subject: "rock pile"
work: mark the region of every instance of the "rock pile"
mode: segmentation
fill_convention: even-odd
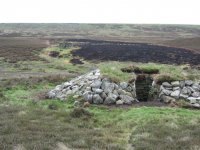
[[[183,99],[188,102],[195,107],[199,107],[200,109],[200,82],[196,82],[189,80],[185,80],[187,81],[176,81],[169,83],[164,81],[160,87],[160,92],[159,96],[164,102],[169,103],[172,101],[175,101],[179,99]]]
[[[65,100],[69,95],[74,95],[74,97],[78,97],[80,96],[84,98],[87,102],[95,104],[104,104],[108,105],[115,104],[119,105],[126,104],[131,105],[134,101],[137,102],[135,88],[135,82],[133,81],[132,83],[122,82],[118,84],[115,83],[106,78],[102,78],[101,75],[99,68],[87,74],[78,77],[70,81],[57,86],[52,90],[48,93],[48,97],[51,98],[56,98],[61,100]]]

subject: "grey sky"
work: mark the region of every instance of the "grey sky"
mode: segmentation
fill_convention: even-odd
[[[9,22],[37,22],[46,23],[50,22],[57,23],[122,23],[150,23],[173,24],[200,24],[200,17],[199,0],[0,0],[1,7],[0,12],[0,23]]]

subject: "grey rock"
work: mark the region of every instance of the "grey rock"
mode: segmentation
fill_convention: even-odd
[[[80,85],[79,88],[79,90],[85,91],[88,86],[89,85]]]
[[[180,98],[187,99],[189,96],[188,95],[180,94]]]
[[[80,97],[84,95],[82,94],[86,91],[79,91],[75,93],[77,94],[76,95]]]
[[[168,90],[165,89],[161,91],[166,95],[170,95],[173,91]]]
[[[112,96],[109,96],[105,99],[104,104],[108,105],[117,103],[116,102],[116,98]]]
[[[110,83],[106,82],[102,88],[106,94],[111,93],[113,92],[115,85],[114,87],[114,83]]]
[[[90,80],[94,80],[98,78],[99,76],[94,75],[92,76],[87,76],[87,79]]]
[[[194,82],[191,80],[186,80],[185,83],[186,86],[191,86]]]
[[[73,97],[74,99],[79,98],[79,95],[73,95]]]
[[[100,76],[100,70],[96,70],[94,73],[94,75],[99,76]]]
[[[120,86],[122,89],[126,89],[128,85],[129,84],[125,82],[121,82],[120,85]]]
[[[136,98],[136,92],[134,91],[131,92],[132,96],[132,97]]]
[[[191,90],[186,87],[183,87],[182,91],[181,89],[181,94],[186,95],[190,95],[191,94]]]
[[[61,85],[57,85],[55,88],[56,91],[61,91],[63,88],[63,86]]]
[[[162,85],[164,87],[168,87],[169,88],[173,86],[167,82],[163,82]]]
[[[107,96],[103,91],[100,95],[103,100],[104,100],[108,97]]]
[[[97,94],[100,94],[104,91],[101,89],[97,89],[93,91]]]
[[[196,91],[200,91],[200,85],[198,83],[194,83],[192,86],[192,90],[193,89]]]
[[[119,95],[123,95],[127,93],[125,92],[127,91],[121,89],[117,90],[117,91]]]
[[[180,90],[181,90],[180,87],[173,87],[173,91]]]
[[[180,88],[183,88],[185,86],[185,82],[184,81],[180,81]]]
[[[131,86],[128,86],[126,89],[126,91],[130,92],[134,90],[133,89]]]
[[[64,88],[68,87],[72,85],[73,84],[69,82],[65,82],[63,85]]]
[[[105,84],[110,83],[110,82],[107,78],[103,78],[105,79],[102,79],[102,82],[101,89],[104,89],[105,88]]]
[[[125,103],[121,100],[117,100],[119,101],[116,101],[116,105],[123,105]]]
[[[109,79],[107,78],[103,78],[102,81],[102,83],[109,82]]]
[[[111,97],[116,100],[118,97],[119,96],[112,93],[110,93],[109,92],[108,97]]]
[[[79,87],[77,86],[72,88],[72,93],[77,93],[75,92],[79,91]]]
[[[173,98],[169,96],[162,95],[161,98],[162,101],[166,103],[174,102],[177,101]]]
[[[166,90],[165,89],[162,84],[160,87],[160,93],[162,90]]]
[[[193,87],[187,86],[188,90],[189,88],[191,92],[195,92],[195,89],[191,88]]]
[[[196,108],[200,108],[200,104],[196,103],[191,105]]]
[[[65,96],[67,94],[64,94],[60,91],[56,93],[56,98],[58,98],[58,99]]]
[[[196,102],[196,98],[192,97],[188,97],[187,100],[189,100],[191,104],[195,104]]]
[[[91,85],[92,88],[100,88],[102,83],[100,80],[95,80]]]
[[[127,95],[120,95],[120,99],[125,103],[123,104],[128,104],[129,105],[133,103],[134,102],[134,98],[131,97]]]
[[[114,84],[114,89],[117,90],[120,88],[117,84]]]
[[[70,95],[74,93],[73,92],[72,90],[69,90],[65,92],[66,95]]]
[[[119,95],[116,89],[115,91],[114,89],[113,94],[115,94],[116,96],[120,96]]]
[[[92,88],[92,92],[95,92],[96,89],[99,89],[97,88]]]
[[[131,92],[126,92],[125,95],[127,95],[131,97],[132,97],[132,96]]]
[[[93,103],[96,104],[102,104],[103,103],[103,99],[98,95],[100,94],[94,94],[93,97]]]
[[[87,92],[84,93],[83,96],[86,102],[87,101],[90,103],[94,102],[93,101],[93,94],[92,93],[87,91]]]
[[[180,90],[175,90],[177,91],[174,91],[169,95],[177,99],[179,98],[180,94]]]
[[[84,89],[87,91],[91,91],[92,90],[91,87],[89,87],[89,86]]]
[[[196,98],[200,96],[200,92],[196,92],[192,93],[192,96]]]
[[[162,96],[162,95],[166,95],[161,91],[159,94],[159,98],[163,97]]]
[[[173,90],[172,86],[171,88],[169,87],[164,88],[167,90]]]
[[[56,97],[56,94],[52,89],[50,92],[48,92],[47,96],[49,96],[47,97],[51,99]]]
[[[107,85],[108,84],[111,82],[107,81],[108,80],[104,78],[102,81],[101,87],[100,88],[104,90]]]
[[[179,87],[180,86],[180,82],[178,81],[173,81],[175,82],[171,82],[171,85],[174,87]]]

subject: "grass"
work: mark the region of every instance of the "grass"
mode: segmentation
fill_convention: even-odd
[[[65,101],[46,99],[45,94],[48,90],[65,81],[69,80],[70,77],[63,78],[56,76],[56,78],[50,76],[46,78],[30,78],[26,81],[22,80],[18,81],[1,82],[0,87],[0,149],[4,150],[11,149],[33,149],[37,150],[44,149],[96,149],[123,150],[127,149],[146,150],[156,150],[165,149],[169,150],[178,149],[182,149],[193,150],[200,149],[200,111],[191,110],[179,108],[157,107],[140,107],[118,108],[92,105],[87,108],[74,108],[73,104],[76,99],[71,96]],[[160,74],[154,77],[161,78],[167,74],[170,78],[178,80],[190,78],[198,80],[200,72],[194,69],[183,70],[184,66],[168,65],[151,63],[145,64],[141,63],[121,62],[106,62],[95,64],[84,61],[85,65],[73,65],[68,61],[71,59],[70,50],[63,49],[56,47],[45,48],[37,59],[38,60],[42,57],[45,61],[27,61],[21,61],[17,60],[17,63],[13,64],[1,61],[0,66],[14,73],[19,71],[40,72],[50,73],[51,72],[65,71],[77,73],[83,73],[94,68],[99,68],[104,76],[108,77],[117,82],[126,81],[136,78],[135,74],[125,73],[120,69],[131,65],[137,66],[144,70],[150,71],[155,69],[159,70]],[[47,56],[49,51],[59,51],[61,56],[69,56],[58,59]],[[30,52],[26,53],[21,57],[25,58],[29,56]]]
[[[144,72],[151,72],[157,70],[159,70],[159,74],[152,76],[157,80],[168,81],[168,80],[172,81],[177,80],[183,80],[190,79],[195,80],[200,79],[199,77],[200,71],[195,69],[191,69],[191,68],[187,70],[183,70],[183,67],[184,69],[185,65],[172,65],[153,63],[143,63],[125,62],[121,62],[111,61],[109,62],[102,62],[96,65],[100,68],[100,69],[103,75],[112,79],[115,81],[128,81],[128,80],[136,78],[136,75],[133,73],[122,72],[121,69],[124,68],[131,66],[135,66],[137,67]]]
[[[15,146],[21,145],[27,149],[59,149],[59,142],[66,147],[73,149],[109,149],[117,150],[115,149],[124,150],[129,148],[142,149],[170,149],[190,149],[199,148],[199,129],[198,125],[200,122],[200,112],[196,111],[180,109],[160,108],[144,108],[146,107],[138,108],[132,108],[124,110],[119,108],[114,109],[95,107],[94,106],[84,110],[84,115],[79,116],[75,115],[71,115],[74,110],[72,109],[55,110],[43,109],[34,107],[8,106],[0,106],[0,114],[1,124],[0,133],[1,133],[0,144],[0,149],[11,149]]]
[[[74,65],[70,63],[70,61],[72,58],[71,54],[70,52],[79,48],[79,47],[60,48],[57,46],[53,46],[45,49],[41,52],[40,57],[51,63],[49,65],[48,63],[48,68],[50,68],[58,70],[65,70],[69,72],[76,73],[83,73],[87,71],[90,66],[90,64],[86,62],[85,61],[85,65]],[[50,51],[58,51],[60,56],[64,56],[60,58],[55,58],[51,57],[48,55]]]
[[[126,63],[112,62],[107,62],[105,63],[99,63],[98,66],[101,71],[102,75],[111,79],[116,82],[127,81],[136,77],[135,76],[134,74],[126,73],[121,71],[121,68],[125,67],[127,65]]]
[[[52,100],[41,98],[36,101],[35,100],[40,92],[44,91],[44,89],[51,89],[54,85],[47,82],[32,84],[16,84],[18,85],[0,89],[1,98],[0,103],[0,149],[10,149],[22,147],[26,149],[34,149],[38,150],[43,149],[61,149],[61,147],[73,149],[96,149],[123,150],[128,149],[145,150],[156,150],[165,149],[169,150],[178,149],[187,149],[191,150],[200,148],[200,130],[199,126],[200,120],[200,111],[191,110],[179,108],[157,107],[143,107],[115,108],[104,106],[97,106],[93,105],[87,108],[73,108],[73,102],[78,99],[71,97],[66,101],[62,102],[58,100]]]
[[[40,56],[43,57],[48,57],[49,52],[50,52],[54,51],[59,52],[59,56],[62,57],[63,56],[64,57],[65,56],[67,58],[71,58],[72,57],[70,53],[74,50],[76,50],[80,48],[76,46],[77,47],[72,47],[62,48],[56,45],[54,46],[53,46],[43,49],[43,51],[42,51]]]

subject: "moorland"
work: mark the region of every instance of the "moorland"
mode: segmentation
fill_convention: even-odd
[[[88,107],[75,107],[73,102],[77,100],[72,94],[67,100],[63,101],[46,97],[46,93],[57,85],[97,68],[101,70],[102,74],[116,82],[126,81],[130,80],[137,75],[124,72],[120,69],[130,66],[136,66],[141,69],[146,71],[159,70],[159,74],[154,75],[158,79],[168,76],[172,80],[200,80],[200,26],[196,25],[147,25],[139,24],[135,25],[119,24],[0,24],[0,133],[0,149],[61,149],[107,149],[111,150],[124,149],[147,149],[158,150],[162,149],[173,150],[175,149],[196,150],[200,149],[200,111],[197,109],[188,109],[177,106],[173,107],[159,102],[144,102],[140,104],[122,107],[98,105],[91,105]]]

